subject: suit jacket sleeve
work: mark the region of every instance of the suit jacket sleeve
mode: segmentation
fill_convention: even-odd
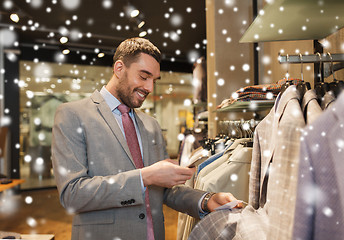
[[[102,164],[94,163],[98,160],[90,157],[88,151],[90,144],[97,144],[90,141],[89,137],[86,133],[89,129],[86,130],[86,125],[80,116],[80,106],[67,103],[60,106],[56,112],[55,117],[55,122],[53,128],[52,151],[52,158],[55,177],[60,196],[61,204],[68,210],[75,212],[81,212],[105,209],[116,207],[123,207],[123,201],[135,199],[135,202],[129,201],[130,205],[136,205],[144,203],[141,187],[139,170],[137,169],[109,174],[107,172],[107,166],[111,166],[111,163],[103,165],[104,159],[98,159]],[[99,172],[106,172],[104,175],[91,173],[90,169],[92,164],[98,164]],[[113,158],[120,158],[123,156],[118,156],[114,155]],[[104,139],[98,139],[98,141],[104,141]]]
[[[200,212],[198,207],[198,203],[200,199],[204,194],[205,192],[200,190],[194,189],[190,187],[183,185],[177,185],[172,188],[168,189],[165,189],[164,202],[166,205],[180,212],[186,213],[195,218],[200,219]]]

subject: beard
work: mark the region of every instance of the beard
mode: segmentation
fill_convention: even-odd
[[[118,96],[120,101],[124,104],[130,108],[137,108],[141,107],[144,101],[143,99],[142,101],[133,99],[134,98],[129,95],[135,94],[136,89],[135,91],[135,89],[132,90],[127,88],[123,90],[125,91],[118,91]]]
[[[128,83],[128,77],[126,72],[120,80],[116,91],[117,92],[117,96],[121,102],[130,108],[137,108],[141,107],[144,101],[145,100],[141,100],[135,97],[136,93],[139,89],[140,88],[136,88],[132,89],[130,85]]]

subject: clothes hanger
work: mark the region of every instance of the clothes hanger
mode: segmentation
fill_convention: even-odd
[[[237,121],[236,124],[236,128],[237,128],[240,135],[239,134],[239,138],[245,138],[245,133],[242,128],[241,126],[241,122],[239,121]]]
[[[244,147],[253,147],[253,133],[251,129],[251,127],[249,127],[246,129],[243,128],[244,124],[247,123],[248,125],[249,126],[250,126],[250,122],[248,121],[247,121],[243,123],[242,126],[242,127],[246,134],[245,133],[245,138],[247,138],[251,139],[244,142],[243,143]]]
[[[330,91],[332,91],[334,95],[338,86],[337,81],[335,77],[335,74],[333,68],[333,60],[332,55],[328,52],[327,51],[327,56],[328,54],[331,60],[331,64],[330,67],[333,78],[333,81],[329,83],[329,87]]]
[[[319,56],[319,61],[320,63],[319,68],[319,72],[320,82],[315,83],[315,88],[314,86],[316,93],[319,104],[321,104],[322,99],[326,92],[329,91],[329,86],[327,82],[324,82],[324,79],[322,77],[322,61],[321,54],[319,52],[315,53]]]
[[[286,81],[281,87],[281,89],[280,93],[283,94],[283,93],[289,86],[293,85],[293,81],[290,81],[289,78],[289,54],[286,55],[287,70],[286,77],[287,77]]]
[[[302,81],[296,85],[296,88],[297,90],[300,94],[300,102],[302,102],[303,97],[306,91],[307,91],[311,89],[311,86],[309,82],[304,82],[303,67],[303,58],[301,52],[299,55],[301,62],[301,79]]]
[[[333,93],[336,98],[344,89],[344,81],[340,80],[337,80],[335,77],[335,73],[333,65],[333,59],[331,53],[327,52],[327,56],[328,54],[331,60],[331,70],[333,77],[333,81],[329,83],[329,88]]]
[[[228,124],[229,134],[228,134],[233,140],[238,139],[237,132],[237,130],[236,130],[232,121],[231,120]]]

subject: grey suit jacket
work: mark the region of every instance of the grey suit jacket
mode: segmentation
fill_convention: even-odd
[[[61,203],[69,212],[75,213],[72,231],[72,239],[113,239],[117,237],[121,239],[144,239],[146,235],[146,210],[142,193],[139,169],[136,169],[124,136],[110,109],[98,91],[96,90],[91,97],[78,101],[63,104],[57,109],[53,129],[52,154],[53,167]],[[148,187],[153,220],[155,239],[164,239],[164,232],[163,203],[179,211],[185,212],[198,218],[198,202],[203,193],[184,186],[176,186],[170,190],[155,186]],[[142,140],[144,165],[147,166],[168,157],[160,127],[156,120],[139,111],[134,111]]]
[[[343,226],[344,220],[344,128],[344,93],[342,93],[336,101],[313,123],[305,128],[301,145],[298,189],[297,194],[297,203],[295,213],[295,222],[294,226],[293,239],[312,239],[316,240],[325,239],[338,240],[344,238],[344,230]]]

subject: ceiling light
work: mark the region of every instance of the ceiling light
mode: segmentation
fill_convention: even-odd
[[[135,9],[136,10],[132,10],[130,14],[132,18],[137,17],[139,14],[140,13],[139,10]]]
[[[60,40],[61,43],[64,44],[68,42],[68,38],[66,37],[61,37]]]
[[[101,58],[105,56],[105,54],[101,52],[98,54],[99,59],[100,58]]]
[[[144,26],[145,22],[146,21],[142,21],[138,24],[138,28],[142,28]]]
[[[70,50],[69,49],[65,49],[61,52],[65,55],[66,55],[70,53]]]
[[[20,20],[18,15],[14,13],[10,15],[10,18],[13,22],[18,23],[19,21]]]
[[[139,37],[143,37],[147,35],[147,32],[146,31],[142,31],[141,33],[140,31]]]

